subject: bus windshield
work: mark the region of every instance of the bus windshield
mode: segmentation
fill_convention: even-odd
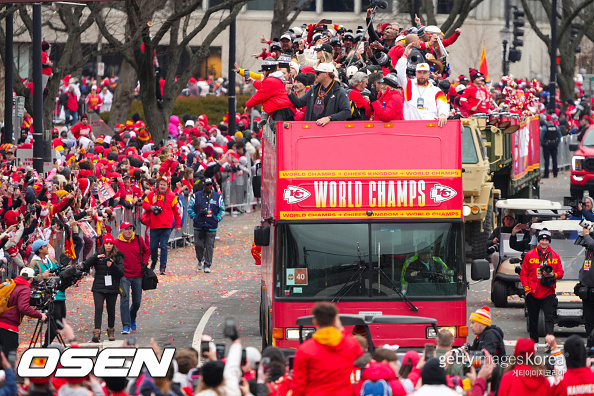
[[[421,299],[464,296],[466,292],[462,244],[462,223],[389,223],[347,224],[343,223],[325,224],[295,224],[279,223],[277,229],[277,256],[275,272],[275,290],[277,298],[335,300],[349,300],[378,299],[401,300],[400,291],[412,299]]]

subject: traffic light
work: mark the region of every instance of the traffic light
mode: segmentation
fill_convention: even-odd
[[[509,51],[509,61],[512,62],[517,62],[521,60],[521,56],[522,54],[521,50],[515,48],[511,48]]]
[[[522,38],[524,35],[524,29],[521,28],[524,27],[525,23],[524,19],[523,19],[525,15],[524,11],[519,9],[515,8],[513,12],[514,19],[513,22],[513,41],[512,43],[514,47],[521,47],[524,43]]]

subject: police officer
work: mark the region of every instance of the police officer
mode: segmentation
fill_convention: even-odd
[[[552,159],[553,176],[556,178],[558,174],[557,160],[558,148],[562,135],[559,127],[552,122],[552,117],[550,114],[546,116],[546,122],[540,129],[540,137],[541,145],[543,148],[543,154],[545,163],[544,178],[549,178],[549,155]]]
[[[189,217],[193,219],[194,233],[194,241],[196,253],[196,257],[198,261],[198,270],[204,269],[204,273],[210,273],[213,255],[216,233],[219,223],[222,219],[225,213],[225,209],[222,197],[219,193],[213,190],[213,179],[207,178],[204,182],[204,189],[193,194],[189,201],[188,210]]]
[[[554,319],[558,302],[555,291],[556,285],[556,281],[563,278],[563,269],[559,255],[551,249],[550,244],[552,239],[551,234],[548,230],[544,229],[538,233],[538,244],[536,248],[529,251],[525,256],[522,264],[520,276],[521,282],[526,293],[525,302],[528,313],[530,328],[530,337],[538,344],[538,319],[541,308],[544,314],[546,333],[552,335],[554,327]]]
[[[592,261],[594,260],[594,239],[590,234],[589,228],[584,228],[583,231],[584,241],[586,249],[584,262],[582,267],[579,272],[579,282],[573,292],[581,298],[583,305],[583,310],[586,332],[588,339],[588,347],[593,347],[590,335],[594,329],[594,268],[591,268]]]

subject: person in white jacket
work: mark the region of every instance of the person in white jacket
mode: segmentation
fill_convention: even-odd
[[[202,366],[202,375],[194,396],[241,396],[241,392],[239,388],[239,384],[242,377],[241,366],[242,345],[240,339],[236,339],[232,344],[229,351],[226,364],[221,361],[209,361]]]
[[[407,62],[407,58],[412,49],[412,43],[406,47],[403,55],[398,61],[396,65],[398,83],[402,89],[404,100],[403,115],[405,120],[433,120],[438,119],[438,126],[445,127],[450,109],[447,99],[442,90],[432,84],[429,80],[430,72],[430,66],[426,63],[420,63],[416,65],[416,69],[415,78],[407,78],[406,74]]]
[[[112,106],[113,100],[113,95],[111,91],[109,90],[107,86],[103,86],[101,93],[99,95],[101,98],[103,102],[101,106],[100,107],[100,113],[109,112],[110,112]]]

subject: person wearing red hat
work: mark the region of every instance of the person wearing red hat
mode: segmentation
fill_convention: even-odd
[[[158,187],[149,193],[145,198],[143,202],[143,209],[149,213],[150,219],[150,238],[151,260],[151,268],[154,269],[159,255],[158,251],[161,250],[160,259],[160,274],[165,276],[167,262],[169,237],[175,224],[176,231],[181,231],[181,218],[178,205],[178,197],[169,189],[169,179],[163,176],[158,183]]]
[[[514,352],[515,359],[501,379],[498,392],[498,396],[515,396],[538,395],[549,395],[551,388],[548,380],[544,374],[544,366],[535,364],[532,359],[536,351],[536,345],[534,340],[523,338],[517,340]]]
[[[146,241],[141,235],[135,234],[133,226],[129,222],[125,222],[120,225],[120,234],[115,242],[115,246],[121,251],[125,251],[124,266],[125,273],[120,282],[120,287],[123,292],[120,302],[120,312],[123,329],[121,334],[128,334],[137,330],[136,320],[138,311],[140,307],[142,298],[142,266],[147,265],[150,254],[150,247]],[[132,298],[132,306],[130,306],[130,295]]]
[[[96,254],[85,260],[81,267],[84,272],[90,272],[91,267],[95,269],[95,275],[92,289],[95,308],[94,326],[92,342],[96,343],[100,343],[103,307],[105,303],[107,309],[108,323],[108,328],[107,332],[109,341],[115,341],[115,311],[117,299],[120,292],[120,279],[125,275],[124,262],[124,255],[115,245],[115,240],[111,234],[107,234],[103,239],[103,244]]]
[[[550,248],[550,243],[552,239],[550,231],[544,229],[539,232],[537,237],[538,241],[538,246],[526,253],[521,268],[520,279],[526,294],[525,301],[527,310],[530,329],[530,338],[538,343],[538,326],[540,310],[544,312],[546,335],[552,335],[554,327],[554,319],[558,303],[555,290],[556,288],[556,281],[563,278],[564,272],[560,256]]]
[[[552,115],[546,115],[546,123],[540,127],[540,141],[543,149],[544,165],[545,169],[544,170],[543,178],[549,178],[549,167],[550,159],[552,159],[552,169],[554,178],[556,178],[558,174],[557,158],[558,154],[558,146],[561,141],[562,135],[560,128],[553,123]]]
[[[470,314],[469,320],[471,329],[476,336],[470,348],[473,351],[479,351],[486,349],[493,356],[503,357],[506,353],[503,339],[504,335],[502,329],[492,324],[490,309],[488,306],[484,306]]]

